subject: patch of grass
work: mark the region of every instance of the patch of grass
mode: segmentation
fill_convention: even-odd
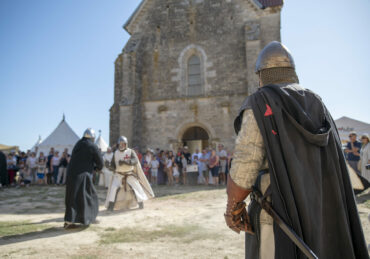
[[[219,233],[213,232],[207,232],[203,231],[201,232],[197,232],[192,235],[186,236],[188,237],[183,238],[181,242],[187,244],[189,244],[197,240],[207,240],[205,239],[212,240],[217,240],[222,237]]]
[[[38,251],[33,249],[30,249],[29,252],[28,250],[26,255],[34,255],[38,253]]]
[[[116,229],[112,227],[109,227],[104,230],[106,231],[112,231],[116,230]]]
[[[50,195],[48,196],[53,198],[56,199],[64,199],[65,197],[65,193],[63,192],[59,192],[61,193],[53,193]]]
[[[12,257],[12,255],[18,253],[19,252],[18,248],[17,250],[10,251],[5,253],[6,254],[2,254],[2,256],[7,257]]]
[[[0,221],[0,237],[11,235],[18,235],[37,231],[41,231],[48,228],[49,226],[45,224],[35,224],[28,221]]]
[[[75,255],[77,256],[73,256],[70,258],[75,259],[95,259],[100,257],[96,255]]]
[[[367,200],[364,204],[365,207],[370,209],[370,200]]]
[[[163,226],[156,230],[152,230],[152,231],[135,228],[130,228],[128,227],[119,229],[114,231],[110,231],[109,233],[102,233],[100,243],[103,244],[121,243],[138,242],[147,242],[151,241],[165,237],[174,238],[183,238],[187,236],[191,236],[192,234],[197,232],[201,230],[199,226],[195,225],[186,225],[182,226],[172,225],[166,225],[168,226]]]

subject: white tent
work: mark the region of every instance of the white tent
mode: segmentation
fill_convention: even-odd
[[[67,123],[65,120],[64,114],[62,120],[54,131],[43,141],[38,145],[38,153],[43,152],[46,157],[49,153],[51,147],[53,147],[55,151],[59,151],[60,155],[64,150],[66,148],[68,148],[68,153],[71,154],[73,148],[76,143],[80,138],[78,136],[71,128]]]
[[[99,136],[95,142],[95,143],[101,151],[102,153],[103,151],[103,153],[107,151],[108,146],[104,139],[103,139],[101,135],[101,131],[99,131]]]
[[[31,149],[32,152],[36,152],[37,153],[39,145],[41,144],[42,140],[40,134],[39,137],[37,141]]]
[[[357,133],[359,139],[361,135],[361,134],[366,133],[370,135],[370,124],[360,121],[347,117],[344,116],[336,120],[335,121],[339,134],[340,137],[342,142],[347,142],[349,139],[349,133],[353,131]]]

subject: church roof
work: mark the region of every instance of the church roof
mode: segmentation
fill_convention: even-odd
[[[139,15],[139,14],[144,8],[147,2],[149,2],[149,0],[142,0],[139,5],[123,26],[123,27],[127,32],[131,34],[130,25]],[[281,6],[283,5],[283,0],[252,0],[259,8],[264,9],[268,7],[272,7]]]
[[[255,3],[262,9],[264,9],[268,7],[272,7],[279,6],[283,5],[283,0],[254,0]]]
[[[139,13],[143,8],[143,7],[147,1],[148,0],[142,0],[139,5],[123,26],[123,27],[127,32],[131,33],[128,27],[129,27],[129,26],[133,20],[137,17]]]

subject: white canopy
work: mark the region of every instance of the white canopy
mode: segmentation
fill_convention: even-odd
[[[102,153],[103,151],[103,153],[107,151],[108,146],[106,142],[104,140],[101,135],[101,134],[100,132],[99,136],[95,142],[95,143],[101,151]]]
[[[38,148],[42,141],[40,134],[39,137],[37,141],[31,149],[31,152],[37,152],[38,150]]]
[[[357,133],[358,138],[360,138],[362,133],[366,133],[370,135],[370,124],[360,121],[347,117],[344,116],[336,120],[335,121],[339,134],[340,137],[342,142],[347,142],[349,139],[349,133],[353,131]]]
[[[38,145],[38,151],[37,149],[38,154],[42,151],[46,157],[49,153],[51,147],[53,147],[55,151],[59,151],[59,153],[62,153],[66,147],[68,149],[68,153],[71,154],[73,148],[76,143],[80,138],[78,136],[71,128],[71,127],[66,123],[64,115],[62,120],[54,131],[43,141]]]

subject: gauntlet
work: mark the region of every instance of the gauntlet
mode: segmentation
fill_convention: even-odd
[[[240,233],[240,231],[248,232],[248,233],[252,234],[254,233],[250,224],[249,216],[246,210],[246,205],[244,200],[252,191],[248,189],[244,189],[240,187],[231,179],[230,175],[228,175],[227,188],[228,201],[227,202],[226,212],[224,215],[227,226],[231,229],[237,233]]]
[[[119,165],[125,165],[123,164],[130,165],[131,165],[131,161],[128,161],[120,160],[118,161]]]

